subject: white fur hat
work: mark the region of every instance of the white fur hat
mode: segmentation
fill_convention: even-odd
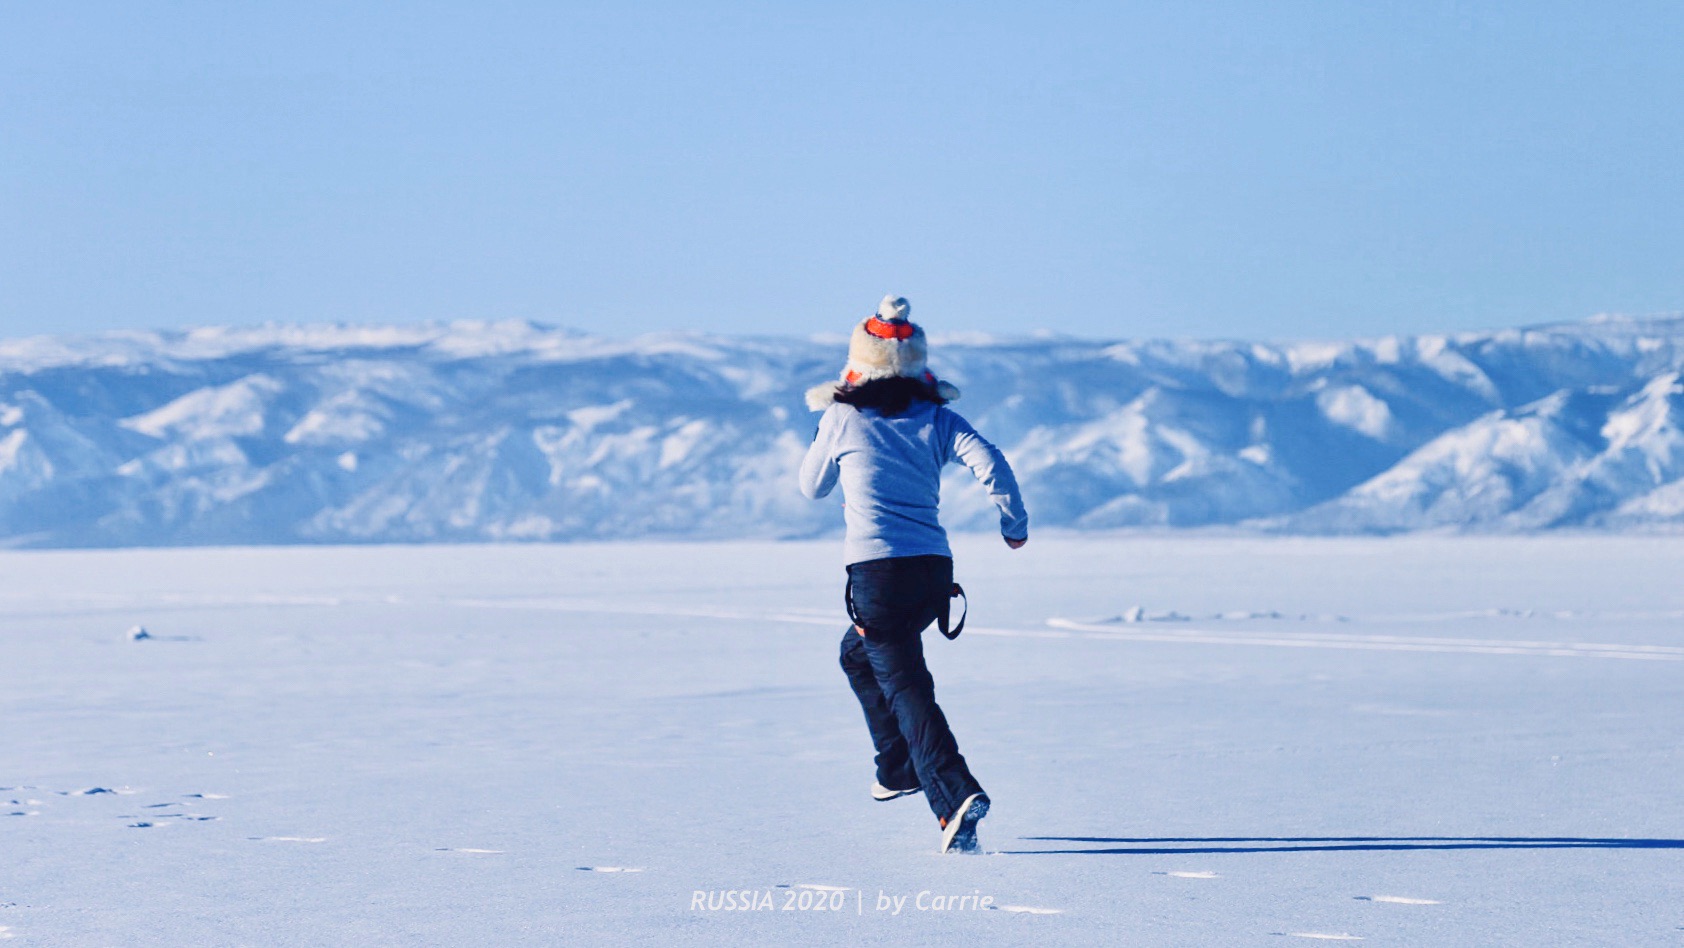
[[[862,320],[854,329],[850,339],[848,361],[841,375],[841,385],[851,386],[874,380],[898,377],[920,378],[928,381],[947,402],[959,398],[959,390],[948,383],[939,381],[927,370],[927,340],[922,329],[910,321],[910,304],[905,298],[890,293],[882,299],[875,313]],[[821,411],[834,400],[837,383],[827,383],[807,391],[806,402],[812,410]]]

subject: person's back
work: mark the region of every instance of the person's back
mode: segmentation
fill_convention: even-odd
[[[1014,538],[1027,536],[1027,518],[1011,469],[997,449],[979,436],[962,416],[936,401],[916,397],[899,414],[839,402],[827,408],[801,472],[801,489],[813,499],[828,494],[839,480],[847,502],[844,511],[846,528],[845,563],[854,563],[889,557],[928,555],[952,555],[938,516],[942,467],[951,462],[965,463],[1002,509],[1002,535]]]
[[[864,712],[877,752],[873,799],[885,801],[922,791],[942,828],[942,850],[977,851],[975,827],[991,803],[971,772],[934,697],[933,680],[922,655],[921,632],[938,619],[945,632],[948,596],[955,592],[951,554],[939,517],[941,470],[948,462],[963,462],[984,485],[1001,512],[1002,537],[1014,550],[1026,543],[1028,519],[1007,459],[944,403],[958,397],[958,391],[926,371],[924,334],[908,319],[910,308],[904,299],[890,296],[855,329],[841,383],[818,386],[808,392],[808,406],[824,413],[800,471],[800,489],[810,498],[826,497],[840,482],[845,498],[847,593],[850,623],[841,640],[840,661]]]

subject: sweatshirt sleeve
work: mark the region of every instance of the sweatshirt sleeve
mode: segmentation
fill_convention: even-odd
[[[818,499],[826,496],[834,489],[839,477],[839,470],[835,449],[841,424],[839,411],[833,405],[821,417],[816,435],[805,456],[799,474],[799,486],[803,495],[811,499]]]
[[[951,421],[949,442],[950,458],[964,463],[986,490],[991,500],[1001,512],[1001,534],[1013,540],[1028,538],[1028,515],[1014,474],[1007,460],[998,448],[980,436],[962,416],[948,410]]]

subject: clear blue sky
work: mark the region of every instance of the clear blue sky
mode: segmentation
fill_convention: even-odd
[[[1684,307],[1684,3],[947,3],[943,4],[673,3],[66,3],[10,4],[0,23],[0,335],[223,323],[524,318],[618,333],[679,328],[802,334],[843,330],[889,289],[906,294],[929,329],[1055,330],[1089,336],[1326,337],[1487,327]]]

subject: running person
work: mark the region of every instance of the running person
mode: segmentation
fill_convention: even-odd
[[[842,381],[819,386],[806,393],[808,406],[824,413],[800,472],[800,490],[813,500],[828,495],[840,481],[845,496],[845,547],[851,623],[841,639],[840,663],[863,709],[877,754],[873,797],[884,801],[922,790],[942,829],[942,851],[976,851],[975,824],[988,812],[989,800],[967,766],[935,697],[921,642],[922,631],[947,612],[953,581],[951,552],[938,518],[941,468],[950,461],[966,464],[1001,511],[1001,533],[1013,550],[1026,543],[1028,519],[1015,478],[1004,456],[946,404],[959,396],[957,388],[934,377],[926,368],[927,344],[923,331],[909,320],[910,305],[893,294],[853,330]]]

